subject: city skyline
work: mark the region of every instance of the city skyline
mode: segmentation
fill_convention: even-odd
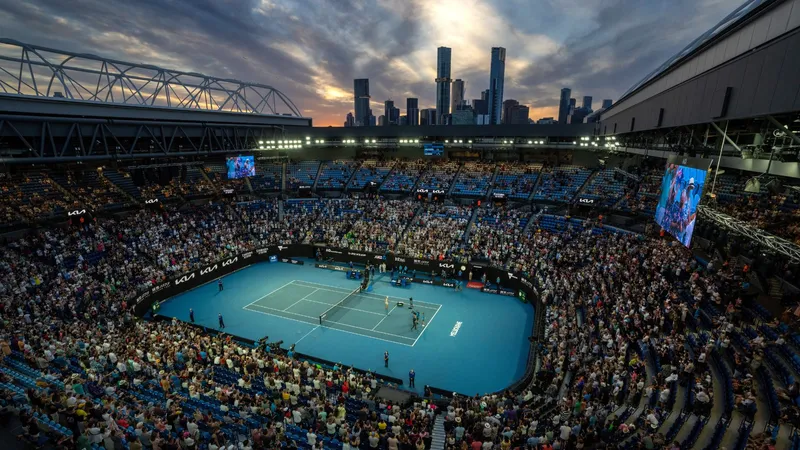
[[[559,90],[568,85],[576,95],[618,99],[624,91],[739,5],[741,0],[611,0],[589,6],[575,0],[550,0],[546,1],[496,0],[379,2],[330,2],[249,0],[224,4],[207,0],[179,0],[168,3],[77,0],[69,3],[46,1],[7,3],[0,21],[4,37],[55,48],[272,85],[290,97],[305,116],[313,117],[315,126],[341,126],[348,112],[354,112],[353,79],[370,79],[370,107],[375,115],[391,97],[403,108],[406,98],[418,98],[420,111],[436,106],[436,48],[444,46],[452,49],[451,78],[463,79],[466,87],[465,99],[477,99],[488,88],[491,47],[506,47],[504,99],[515,99],[530,109],[530,118],[558,116]],[[626,11],[625,20],[620,20],[618,11]]]

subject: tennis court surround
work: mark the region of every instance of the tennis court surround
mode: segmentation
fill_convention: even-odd
[[[326,318],[320,326],[319,317],[353,292],[344,288],[299,280],[293,280],[242,308],[246,310],[319,326],[375,339],[413,347],[426,328],[420,324],[416,330],[412,329],[411,312],[408,308],[408,298],[389,296],[389,314],[386,313],[385,296],[366,292],[358,293],[326,314]],[[414,301],[414,309],[424,316],[426,325],[433,321],[442,305]],[[398,301],[406,302],[402,308],[397,306]]]

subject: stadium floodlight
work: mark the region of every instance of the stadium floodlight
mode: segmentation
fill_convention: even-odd
[[[306,140],[310,140],[311,138],[308,136],[306,136]]]
[[[326,143],[325,142],[324,139],[320,140],[321,145],[322,144]]]
[[[534,143],[533,142],[529,140],[527,143],[530,144]]]
[[[259,143],[258,141],[259,145],[263,145],[264,143],[264,141],[259,141]]]
[[[472,144],[474,142],[472,140],[468,140],[468,143]]]
[[[415,142],[415,143],[419,143],[419,139],[418,138]]]
[[[374,139],[373,138],[372,143],[376,143],[376,140]]]
[[[445,140],[445,143],[449,143],[449,140]]]
[[[260,144],[259,149],[263,150],[265,148],[263,147],[265,146],[261,145]]]

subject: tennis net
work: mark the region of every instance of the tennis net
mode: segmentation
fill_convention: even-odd
[[[328,309],[323,313],[319,317],[320,325],[323,325],[325,320],[332,320],[331,315],[337,311],[342,311],[346,308],[343,308],[344,304],[358,294],[362,290],[359,288],[357,288],[341,300]]]

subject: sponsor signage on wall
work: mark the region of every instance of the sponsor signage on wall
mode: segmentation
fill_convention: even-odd
[[[592,198],[579,198],[578,201],[579,204],[586,205],[594,205],[596,202],[596,200]]]

